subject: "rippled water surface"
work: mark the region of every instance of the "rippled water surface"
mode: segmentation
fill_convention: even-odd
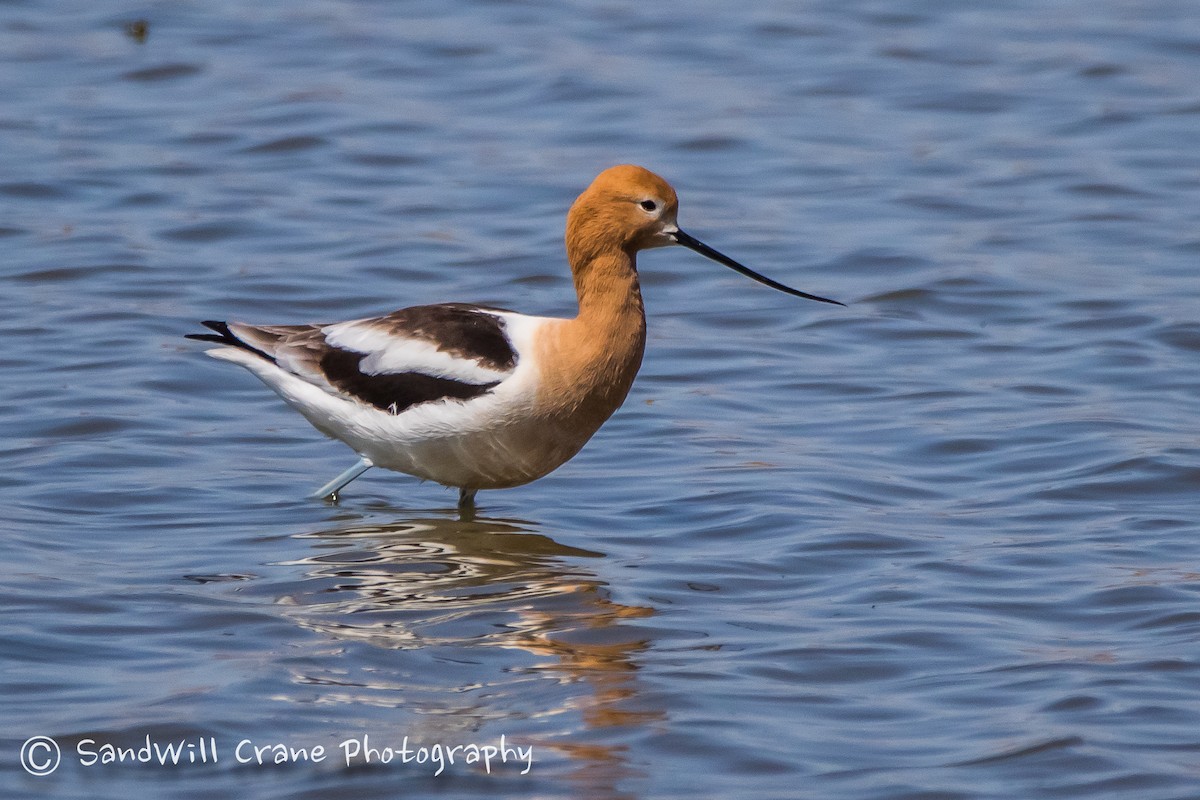
[[[1200,798],[1200,9],[1192,2],[605,2],[149,2],[127,5],[19,0],[0,4],[0,302],[2,447],[0,795],[61,798],[212,797],[879,798]],[[209,317],[276,322],[353,318],[416,303],[471,299],[543,314],[571,314],[573,297],[560,242],[566,206],[603,166],[643,162],[676,183],[687,230],[775,278],[849,303],[844,310],[775,294],[682,250],[649,252],[640,261],[651,328],[646,362],[627,404],[573,462],[533,486],[481,494],[478,516],[460,520],[451,490],[374,470],[333,507],[304,496],[353,461],[346,447],[324,439],[246,372],[206,359],[181,336]],[[85,765],[80,749],[215,741],[217,763]],[[498,746],[501,736],[532,759],[434,766],[432,746]],[[426,763],[344,764],[342,742],[425,749]],[[19,753],[31,736],[54,737],[62,763],[45,778],[26,774]],[[324,761],[263,766],[236,760],[275,743],[327,754]]]

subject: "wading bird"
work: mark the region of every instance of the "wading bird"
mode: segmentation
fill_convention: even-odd
[[[646,323],[636,264],[638,251],[670,245],[683,246],[770,287],[795,296],[840,305],[837,301],[800,292],[753,271],[680,230],[677,224],[678,196],[666,181],[644,168],[623,164],[603,171],[572,205],[567,217],[566,251],[578,300],[579,313],[571,319],[531,316],[499,308],[461,303],[414,306],[379,317],[330,324],[266,325],[211,321],[202,323],[214,332],[187,336],[221,345],[206,352],[249,369],[319,430],[353,448],[361,460],[313,494],[336,499],[339,490],[374,465],[460,489],[459,507],[471,508],[477,490],[516,487],[544,476],[574,456],[625,399],[643,358]]]

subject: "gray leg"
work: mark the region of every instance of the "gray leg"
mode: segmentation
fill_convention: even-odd
[[[475,506],[474,500],[478,490],[474,489],[460,488],[458,506],[460,510],[473,510]]]
[[[345,471],[313,493],[309,498],[316,499],[332,498],[335,500],[338,492],[347,485],[373,466],[372,462],[364,457],[360,457],[359,461],[353,466]]]

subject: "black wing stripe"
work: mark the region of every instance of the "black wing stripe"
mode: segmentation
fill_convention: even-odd
[[[390,333],[402,338],[416,338],[431,342],[441,351],[476,361],[483,366],[498,371],[509,370],[516,366],[517,356],[507,335],[503,319],[481,307],[462,304],[450,303],[446,304],[410,307],[379,318],[377,324]]]
[[[499,382],[476,384],[414,372],[387,374],[364,374],[359,364],[366,355],[337,348],[330,348],[321,355],[320,367],[329,382],[339,390],[374,407],[392,414],[398,414],[415,405],[447,399],[468,400],[486,393],[495,387]]]

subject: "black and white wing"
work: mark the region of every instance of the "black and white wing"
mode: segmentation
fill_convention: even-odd
[[[514,372],[519,356],[508,334],[505,310],[462,304],[442,304],[406,308],[381,317],[331,324],[289,325],[253,325],[210,321],[203,323],[216,333],[188,335],[192,338],[240,348],[334,395],[397,415],[418,404],[450,400],[468,400],[489,392]]]

